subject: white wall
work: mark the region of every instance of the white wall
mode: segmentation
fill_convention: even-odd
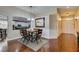
[[[50,19],[50,14],[51,15],[53,15],[57,13],[57,9],[55,8],[53,8],[49,13],[41,14],[36,16],[35,18],[45,17],[45,28],[41,28],[43,29],[43,32],[42,37],[46,38],[51,39],[57,38],[58,36],[57,28],[55,28],[56,26],[56,21],[57,23],[56,19],[57,20],[56,18],[52,18],[53,16],[51,18],[53,19]],[[50,24],[53,24],[52,28],[51,29]],[[53,20],[55,22],[50,21]],[[50,23],[50,22],[51,22],[52,23]]]
[[[45,27],[44,28],[40,28],[43,29],[42,37],[47,38],[49,38],[49,15],[45,15],[47,14],[43,15],[39,15],[35,18],[45,17]]]
[[[21,10],[15,7],[0,7],[0,14],[7,15],[8,17],[8,25],[7,36],[8,40],[10,40],[21,37],[20,32],[19,30],[13,30],[12,24],[13,26],[13,22],[12,19],[13,21],[13,16],[17,16],[22,17],[31,18],[29,17],[33,15],[31,15],[27,12]]]
[[[13,20],[13,16],[25,17],[29,19],[31,15],[32,19],[34,18],[34,16],[29,14],[29,13],[19,9],[15,7],[0,7],[0,14],[6,15],[9,16],[8,19],[9,25],[8,23],[8,28],[7,33],[8,31],[7,38],[10,40],[16,38],[21,37],[20,34],[19,30],[13,30],[12,25],[13,25],[13,21],[11,20]],[[38,15],[37,14],[35,18],[41,17],[45,17],[45,28],[41,28],[43,29],[43,35],[42,36],[49,39],[52,38],[57,38],[56,34],[57,34],[55,30],[55,28],[52,32],[51,29],[49,27],[49,15],[51,14],[55,14],[57,10],[56,11],[56,7],[55,9],[51,9],[53,10],[48,13]],[[35,20],[32,20],[31,24],[33,25],[30,27],[35,28]],[[52,33],[53,33],[53,34],[52,35]]]
[[[55,38],[55,40],[58,36],[57,23],[57,15],[55,14],[51,15],[49,15],[49,37],[50,39]]]

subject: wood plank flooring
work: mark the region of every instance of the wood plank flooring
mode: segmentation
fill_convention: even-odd
[[[61,34],[58,38],[58,42],[59,46],[58,44],[59,50],[59,51],[66,52],[76,52],[77,50],[77,39],[75,35],[71,34]]]
[[[77,44],[77,40],[75,35],[71,34],[64,34],[66,33],[62,34],[56,39],[49,39],[48,43],[42,47],[40,47],[42,48],[37,51],[39,52],[62,52],[60,51],[65,52],[74,52],[78,51]],[[8,42],[8,51],[11,52],[34,52],[34,51],[27,47],[17,41],[18,39],[14,40],[12,40]]]

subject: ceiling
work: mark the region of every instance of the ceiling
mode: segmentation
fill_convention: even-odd
[[[5,11],[8,13],[14,11],[18,12],[16,11],[20,10],[23,11],[28,12],[36,16],[38,15],[45,14],[53,14],[58,13],[59,15],[59,16],[63,17],[67,16],[65,17],[70,16],[78,15],[79,17],[79,7],[77,6],[31,6],[33,7],[27,6],[0,6],[0,10]],[[77,12],[76,13],[76,11],[77,11]]]
[[[53,11],[53,10],[57,8],[54,6],[31,6],[33,7],[27,6],[15,6],[18,8],[28,12],[33,14],[36,15],[40,14],[49,13]]]
[[[26,11],[35,15],[47,13],[52,13],[58,10],[57,9],[58,7],[59,9],[59,11],[58,9],[60,15],[63,16],[73,15],[75,12],[76,8],[78,8],[78,6],[68,6],[70,7],[66,6],[15,6],[18,8],[22,10]]]
[[[78,10],[78,8],[58,8],[57,10],[60,16],[63,17],[72,17],[76,15]]]

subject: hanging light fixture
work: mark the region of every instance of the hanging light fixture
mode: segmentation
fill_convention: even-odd
[[[32,11],[33,6],[29,6],[31,11],[31,13],[33,13],[33,9]],[[34,19],[30,14],[30,20],[34,20]]]

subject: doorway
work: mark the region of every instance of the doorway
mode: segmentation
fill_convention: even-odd
[[[58,8],[57,10],[59,18],[61,18],[61,20],[58,20],[58,31],[59,33],[63,33],[76,34],[77,30],[77,22],[75,18],[76,8]]]

